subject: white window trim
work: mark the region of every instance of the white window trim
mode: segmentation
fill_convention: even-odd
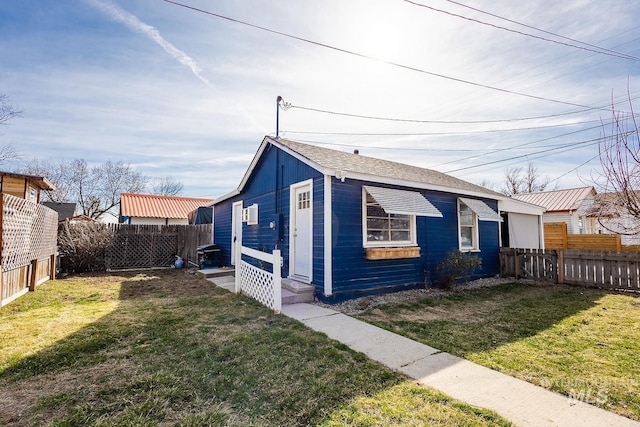
[[[474,245],[471,247],[462,247],[462,237],[461,232],[462,228],[461,221],[460,208],[461,204],[465,203],[458,199],[457,211],[458,215],[458,232],[459,250],[462,252],[480,252],[479,245],[480,245],[479,238],[478,215],[471,208],[467,206],[472,213],[473,223],[473,241]]]
[[[362,189],[362,198],[361,202],[362,208],[362,239],[364,248],[399,247],[417,247],[416,219],[416,215],[408,215],[410,219],[410,233],[411,241],[400,241],[370,242],[367,239],[367,193],[364,187]]]

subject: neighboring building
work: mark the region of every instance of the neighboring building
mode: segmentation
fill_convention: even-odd
[[[36,203],[40,203],[40,194],[41,190],[56,190],[52,183],[48,181],[45,177],[5,172],[0,172],[0,193],[7,194]]]
[[[227,264],[234,263],[235,247],[232,243],[239,239],[244,246],[259,250],[281,249],[284,258],[283,277],[314,285],[316,296],[325,301],[334,302],[364,294],[384,292],[437,280],[436,266],[444,260],[450,251],[461,251],[476,254],[482,259],[482,267],[473,277],[492,276],[499,273],[500,223],[502,219],[498,213],[501,203],[506,203],[515,215],[533,216],[538,228],[529,230],[540,243],[542,208],[511,199],[501,194],[436,171],[266,136],[237,189],[214,202],[214,242],[222,248]]]
[[[505,247],[525,249],[544,249],[544,237],[543,216],[544,208],[537,205],[511,198],[507,200],[499,200],[499,208],[503,221],[501,225],[501,246]]]
[[[565,222],[567,225],[567,232],[570,234],[596,234],[596,219],[590,215],[591,208],[594,202],[596,191],[593,187],[581,187],[578,188],[512,195],[514,199],[544,207],[546,210],[543,216],[543,222],[548,223]]]
[[[193,211],[202,206],[210,205],[214,199],[155,195],[127,193],[122,193],[121,197],[119,223],[131,224],[166,225],[172,224],[185,225],[189,224],[189,214]]]
[[[210,206],[202,206],[189,213],[189,224],[194,225],[209,224],[213,224],[213,208]]]
[[[75,217],[76,207],[76,203],[49,202],[42,202],[43,205],[57,212],[58,214],[58,223]]]
[[[4,306],[49,279],[55,275],[55,263],[57,228],[57,212],[39,203],[42,190],[55,190],[55,188],[45,177],[4,172],[0,172],[0,188],[2,201],[0,211],[0,231],[2,239],[2,257],[0,261],[0,306]]]
[[[622,245],[640,245],[640,219],[630,213],[626,206],[626,202],[624,198],[621,199],[619,193],[612,192],[608,193],[597,194],[592,207],[589,213],[594,222],[595,233],[604,234],[620,234]],[[640,200],[640,195],[636,192],[636,200]]]

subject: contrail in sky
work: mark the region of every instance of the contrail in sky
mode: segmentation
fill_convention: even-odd
[[[132,30],[146,35],[158,44],[170,55],[177,61],[191,69],[194,75],[207,85],[211,86],[209,80],[202,75],[202,69],[194,59],[165,39],[156,28],[141,21],[134,15],[124,10],[107,0],[89,0],[93,5],[109,16],[114,20],[122,23]]]

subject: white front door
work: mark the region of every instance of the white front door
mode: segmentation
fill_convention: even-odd
[[[312,249],[312,228],[313,222],[312,207],[312,181],[310,180],[297,184],[291,185],[290,228],[290,275],[311,283],[313,254]]]
[[[231,247],[231,264],[235,266],[236,244],[238,242],[242,243],[242,217],[243,201],[233,203],[232,212],[232,224]]]

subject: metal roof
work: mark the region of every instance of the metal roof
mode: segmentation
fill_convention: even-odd
[[[120,215],[124,217],[171,218],[188,218],[189,213],[201,206],[207,205],[213,202],[213,199],[154,195],[147,194],[121,193]]]
[[[588,198],[596,196],[596,190],[592,187],[582,187],[570,189],[558,190],[543,192],[518,194],[511,196],[515,199],[545,207],[547,213],[554,212],[567,212],[580,208],[583,201]]]

